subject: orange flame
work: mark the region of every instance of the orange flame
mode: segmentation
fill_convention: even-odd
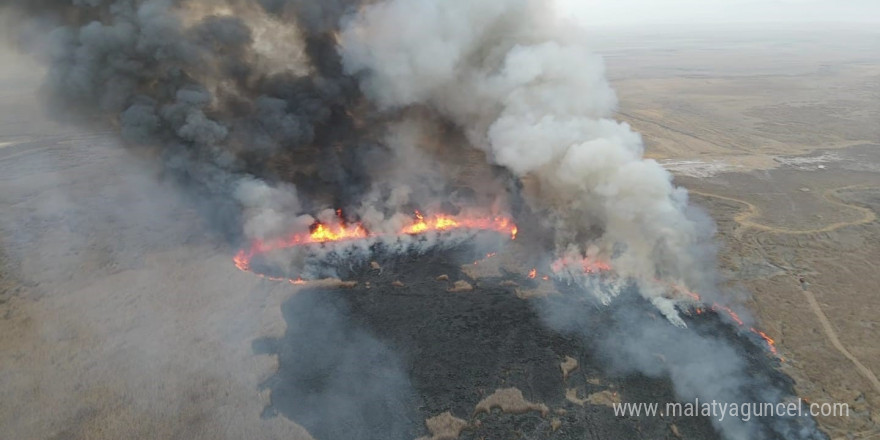
[[[311,243],[319,243],[366,238],[368,235],[365,229],[360,225],[348,226],[343,223],[333,226],[329,226],[322,223],[316,223],[309,234],[295,234],[287,238],[269,242],[256,240],[248,250],[241,249],[233,258],[234,263],[237,268],[244,271],[251,271],[250,263],[254,256],[273,251]]]
[[[480,260],[474,261],[473,265],[477,265],[481,262],[487,260],[496,256],[498,254],[493,252],[494,253],[490,253],[486,254],[485,258],[484,258]]]
[[[743,326],[745,325],[742,319],[738,315],[738,314],[728,307],[719,305],[716,303],[712,305],[712,310],[717,312],[718,308],[726,312],[738,325]]]
[[[424,216],[421,212],[415,211],[415,222],[411,225],[404,228],[400,233],[405,234],[412,235],[424,233],[430,231],[446,231],[458,229],[490,230],[506,234],[510,234],[511,239],[515,239],[517,231],[516,227],[509,218],[504,217],[482,218],[456,218],[451,216],[437,215],[427,219]]]
[[[595,274],[605,272],[613,271],[612,266],[605,262],[593,260],[585,258],[582,263],[583,271],[588,274]],[[724,312],[735,322],[741,327],[745,327],[745,323],[741,317],[733,310],[730,307],[721,305],[717,303],[713,303],[709,309],[717,313],[720,310]],[[765,342],[770,352],[778,357],[784,362],[784,358],[779,357],[777,348],[774,340],[765,333],[750,326],[749,330],[753,333],[761,337]],[[687,289],[683,286],[675,284],[669,284],[669,287],[675,291],[690,297],[694,302],[703,303],[702,299],[700,295]],[[567,259],[563,258],[553,263],[552,268],[554,272],[560,272],[568,263]],[[701,315],[704,311],[702,307],[696,307],[695,311],[697,315]],[[532,276],[533,270],[530,274],[530,279]]]
[[[608,272],[612,272],[613,270],[612,266],[606,262],[590,258],[584,258],[578,263],[582,268],[584,273],[591,274],[596,274]],[[560,272],[569,265],[569,260],[566,256],[552,263],[551,269],[555,274]]]
[[[754,333],[758,335],[763,339],[764,339],[768,346],[770,350],[773,354],[778,356],[777,350],[774,339],[770,337],[764,332],[756,329],[753,327],[749,329]]]
[[[340,221],[334,225],[317,222],[312,226],[309,233],[294,234],[284,238],[271,241],[255,240],[249,248],[238,251],[233,258],[234,264],[239,270],[252,272],[251,262],[254,257],[270,252],[310,244],[347,241],[364,239],[376,236],[367,231],[361,224],[347,224],[343,218],[342,210],[336,210]],[[517,227],[510,218],[500,216],[484,218],[474,218],[439,215],[426,219],[421,212],[416,211],[414,223],[400,230],[399,235],[415,235],[433,231],[442,232],[456,230],[486,230],[510,235],[511,239],[516,239]],[[294,284],[302,284],[306,282],[301,279],[274,278],[261,274],[256,274],[262,278],[277,281],[288,281]],[[487,258],[495,256],[492,252]]]
[[[337,241],[366,238],[368,236],[367,232],[359,225],[349,227],[343,224],[337,225],[333,227],[318,223],[310,234],[308,241],[314,243]]]

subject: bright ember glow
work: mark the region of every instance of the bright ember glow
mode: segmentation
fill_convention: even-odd
[[[717,303],[713,303],[710,307],[711,310],[717,313],[719,310],[723,311],[735,322],[741,327],[745,327],[745,323],[739,315],[733,310],[730,307],[721,305]],[[767,346],[771,353],[777,356],[783,362],[784,358],[779,357],[777,348],[774,339],[770,338],[765,332],[758,330],[754,327],[750,327],[749,330],[753,333],[759,336],[765,341]],[[685,294],[696,302],[702,302],[701,296],[680,286],[672,285],[673,290]],[[702,314],[703,310],[700,306],[694,309],[698,315]]]
[[[250,263],[254,256],[269,252],[309,244],[350,240],[367,238],[369,236],[366,230],[360,225],[346,225],[342,223],[332,226],[319,223],[315,223],[310,233],[295,234],[285,238],[269,242],[260,240],[254,241],[249,249],[243,249],[238,252],[233,259],[234,263],[241,271],[251,271]]]
[[[459,218],[451,216],[437,215],[430,218],[426,219],[422,213],[415,211],[415,222],[411,225],[404,228],[400,233],[412,235],[424,233],[430,231],[446,231],[459,229],[490,230],[510,235],[512,240],[516,238],[517,229],[511,219],[504,217],[482,218]]]
[[[775,345],[775,341],[764,332],[756,329],[752,327],[750,330],[758,335],[764,339],[772,353],[778,356],[777,349]]]
[[[613,270],[612,266],[606,262],[590,258],[584,258],[576,263],[582,268],[584,273],[591,274],[597,274],[601,273],[612,272]],[[568,258],[562,258],[552,263],[551,270],[555,273],[561,272],[571,264]]]
[[[249,248],[240,250],[233,258],[234,266],[243,271],[252,271],[251,264],[252,259],[259,255],[274,251],[312,244],[350,241],[371,238],[379,235],[368,232],[361,224],[347,224],[343,218],[341,212],[337,211],[339,222],[333,225],[316,222],[309,233],[294,234],[285,238],[269,241],[255,240]],[[437,215],[427,218],[421,213],[416,211],[413,223],[403,228],[397,235],[417,235],[433,231],[442,232],[457,230],[476,230],[493,231],[516,238],[517,228],[512,219],[500,216],[483,218],[460,217]],[[289,281],[294,284],[301,284],[306,282],[300,279],[294,280],[284,278],[278,279],[259,274],[263,278],[279,281]]]
[[[363,238],[367,237],[367,233],[360,225],[356,225],[353,227],[348,227],[345,225],[329,226],[322,224],[317,224],[314,230],[309,236],[310,242],[314,243],[323,242],[338,241]]]

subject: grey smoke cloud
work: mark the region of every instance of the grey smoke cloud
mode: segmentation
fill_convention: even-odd
[[[597,354],[606,360],[609,375],[641,374],[648,377],[669,378],[680,401],[693,402],[696,398],[701,402],[743,403],[786,402],[793,400],[790,383],[777,372],[768,373],[756,367],[754,357],[763,358],[764,353],[750,353],[731,343],[732,331],[720,329],[720,322],[696,322],[687,329],[671,326],[634,293],[631,288],[623,287],[618,301],[610,307],[597,311],[589,301],[575,295],[541,302],[538,306],[543,319],[551,328],[580,337],[594,346]],[[712,423],[726,440],[786,439],[827,439],[818,429],[814,420],[806,417],[782,417],[755,419],[745,422],[739,419],[727,417],[723,419],[713,419]]]
[[[535,179],[541,191],[531,200],[536,208],[553,211],[559,253],[567,252],[573,242],[584,252],[590,245],[600,249],[599,256],[614,263],[623,277],[636,280],[647,297],[657,297],[665,292],[655,281],[658,277],[694,285],[700,283],[694,251],[711,227],[699,225],[689,211],[686,191],[673,185],[671,175],[653,160],[644,159],[641,137],[627,125],[610,119],[618,102],[605,77],[602,59],[589,52],[580,32],[558,20],[545,2],[523,0],[418,2],[391,0],[367,6],[344,24],[340,50],[347,73],[361,75],[363,91],[382,107],[392,109],[418,105],[430,107],[462,128],[472,145],[487,152],[489,160],[510,170],[519,177]],[[596,230],[602,231],[599,237],[577,238]]]
[[[387,111],[424,106],[459,125],[472,145],[486,152],[488,160],[524,179],[536,180],[538,188],[529,201],[537,211],[550,212],[556,235],[556,254],[576,263],[586,256],[611,263],[620,278],[610,280],[569,272],[580,305],[550,301],[544,308],[545,321],[552,327],[596,342],[615,372],[670,378],[680,399],[780,402],[787,394],[769,380],[751,377],[742,354],[714,335],[687,328],[669,294],[671,283],[715,293],[713,272],[714,250],[706,244],[715,230],[710,219],[689,206],[686,190],[673,186],[671,175],[653,160],[644,159],[642,138],[627,125],[611,119],[618,102],[605,77],[603,61],[589,51],[581,33],[557,20],[544,2],[526,0],[464,1],[453,0],[416,2],[388,0],[364,7],[342,27],[340,50],[347,73],[360,76],[363,92]],[[823,438],[812,421],[772,420],[767,426],[728,420],[715,423],[726,439],[793,438]],[[598,331],[583,306],[599,303],[615,311],[608,328]],[[650,303],[666,320],[643,308]],[[644,298],[641,303],[630,298],[635,292]],[[571,271],[583,271],[577,263]]]
[[[411,210],[422,203],[443,211],[443,198],[459,201],[474,199],[498,212],[515,194],[505,184],[506,175],[533,182],[527,202],[533,210],[544,214],[555,235],[554,256],[580,257],[585,254],[611,261],[622,279],[634,281],[637,291],[674,323],[682,322],[661,278],[713,295],[712,221],[688,205],[687,195],[656,162],[644,159],[641,137],[628,126],[610,119],[618,102],[606,79],[601,59],[588,51],[580,31],[558,22],[546,3],[528,0],[383,2],[278,0],[215,2],[211,1],[6,1],[1,5],[35,19],[22,24],[18,36],[29,50],[42,49],[50,70],[45,88],[57,114],[116,127],[138,153],[156,158],[221,231],[235,238],[264,239],[306,230],[315,219],[332,219],[338,207],[355,212],[372,231],[396,231],[411,218]],[[739,398],[751,383],[737,354],[705,335],[685,331],[662,320],[646,324],[624,310],[604,342],[622,338],[624,348],[610,355],[612,364],[650,375],[671,376],[681,397]],[[394,238],[358,243],[338,256],[329,247],[313,250],[319,259],[367,260],[376,241],[394,251],[420,252],[473,240],[469,235]],[[448,177],[465,158],[484,160],[505,170],[497,176],[480,177],[471,194],[450,191]],[[577,325],[581,316],[548,314],[546,322],[558,329]],[[625,283],[602,291],[591,300],[610,304],[627,289]],[[738,425],[720,425],[728,439],[750,438],[751,431]],[[354,369],[361,347],[347,345],[341,370]],[[406,395],[406,381],[394,371],[383,379]],[[289,44],[269,45],[267,34],[296,37]],[[338,397],[332,393],[315,398],[324,407]],[[657,349],[669,362],[659,365],[651,361]],[[329,270],[321,265],[304,268],[318,276]],[[347,331],[329,322],[327,333]],[[481,151],[475,156],[465,155],[466,147]],[[302,63],[290,66],[285,55]],[[282,262],[300,258],[284,254]],[[580,292],[593,295],[585,284]]]
[[[244,207],[246,234],[265,235],[253,225],[266,222],[279,207],[270,203],[263,212],[250,200],[236,199],[236,188],[257,178],[265,181],[266,186],[294,189],[289,183],[306,182],[298,188],[314,206],[286,203],[287,214],[297,216],[301,209],[352,203],[370,186],[361,162],[366,150],[378,150],[378,144],[361,141],[364,136],[352,123],[361,99],[353,80],[341,74],[329,34],[350,2],[336,2],[318,7],[300,2],[174,2],[162,0],[3,2],[13,36],[22,46],[46,59],[49,69],[44,88],[53,112],[63,118],[118,126],[124,139],[165,161],[167,171],[197,195],[210,218],[228,217],[236,204]],[[233,219],[225,232],[233,239],[242,233]],[[265,44],[273,36],[293,37],[294,41]],[[299,59],[301,66],[285,65],[284,58]],[[14,20],[23,15],[31,20]]]
[[[54,335],[68,334],[71,323],[87,328],[96,348],[77,350],[77,358],[89,358],[85,367],[68,358],[65,368],[76,371],[76,392],[63,388],[75,380],[54,376],[54,366],[42,365],[22,383],[43,379],[47,394],[57,393],[64,414],[44,417],[55,423],[44,436],[89,437],[86,424],[94,411],[115,425],[101,434],[175,438],[245,438],[252,437],[311,438],[282,418],[260,422],[254,407],[270,401],[267,395],[258,395],[257,376],[268,370],[272,361],[242,350],[242,339],[262,334],[262,307],[277,310],[264,296],[285,286],[254,286],[250,274],[237,273],[226,255],[216,255],[215,231],[234,243],[307,229],[313,218],[301,214],[358,201],[369,184],[362,169],[361,150],[378,150],[378,144],[365,141],[352,122],[361,101],[354,81],[333,71],[335,52],[324,34],[301,32],[298,15],[274,15],[254,2],[76,1],[2,2],[2,17],[19,23],[3,30],[14,32],[21,46],[46,61],[45,94],[54,115],[88,126],[117,129],[136,157],[126,161],[98,160],[87,169],[92,181],[74,173],[64,161],[45,163],[40,199],[48,199],[37,213],[30,212],[30,202],[0,216],[4,237],[16,240],[13,256],[24,262],[21,272],[29,284],[71,289],[63,320],[33,320],[36,333]],[[348,378],[311,394],[313,401],[326,403],[301,412],[302,423],[320,419],[329,406],[344,404],[351,415],[370,406],[375,395],[392,401],[410,390],[404,371],[389,367],[383,374]],[[317,322],[310,330],[348,342],[333,363],[344,375],[360,369],[365,356],[383,347],[381,343],[332,313],[335,319]],[[166,248],[192,253],[174,256],[187,261],[214,258],[203,266],[160,264],[155,272],[137,272],[144,259],[169,258]],[[297,41],[289,44],[259,45],[266,34],[278,34],[280,27],[294,28]],[[286,68],[278,51],[301,47],[308,53],[305,65]],[[107,396],[96,403],[75,401],[99,387],[126,395],[125,402]],[[122,414],[139,409],[155,418],[125,419],[96,411],[116,404]],[[9,427],[9,436],[34,437],[28,419]],[[326,308],[321,296],[298,313],[313,318]],[[298,364],[301,376],[325,366],[313,356]],[[89,157],[88,141],[70,144],[72,157]],[[31,396],[27,409],[38,406],[42,399],[10,385],[18,396]],[[185,428],[175,423],[197,410],[199,422]],[[119,144],[113,139],[94,153],[100,160]],[[99,271],[83,265],[96,252],[102,259]],[[109,279],[103,271],[119,270],[128,282]],[[152,174],[158,167],[170,182],[156,184]],[[91,182],[110,182],[113,186],[89,192]],[[50,219],[63,227],[43,228]],[[35,192],[18,188],[9,195]],[[381,425],[384,419],[358,421]],[[86,290],[67,279],[91,286]],[[202,216],[182,216],[198,210]]]

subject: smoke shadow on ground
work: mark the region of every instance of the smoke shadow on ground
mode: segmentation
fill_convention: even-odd
[[[414,432],[420,421],[414,412],[416,400],[401,359],[390,346],[350,319],[352,312],[342,296],[329,291],[309,290],[294,296],[281,307],[288,328],[283,338],[277,341],[267,340],[256,341],[254,347],[256,352],[271,352],[278,355],[281,367],[263,386],[272,390],[272,404],[264,412],[264,416],[281,414],[306,428],[316,439],[345,439],[415,438]]]

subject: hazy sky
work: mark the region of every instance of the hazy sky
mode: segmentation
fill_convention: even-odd
[[[591,26],[625,26],[659,24],[703,24],[729,22],[750,23],[785,22],[794,23],[817,22],[841,22],[880,23],[880,0],[555,0],[559,4],[560,10]]]

